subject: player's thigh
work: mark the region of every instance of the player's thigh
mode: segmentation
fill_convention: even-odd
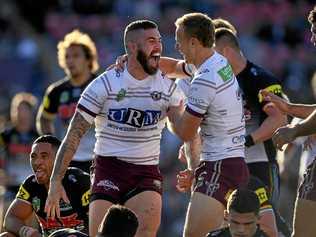
[[[214,230],[218,228],[222,225],[224,217],[224,210],[225,208],[223,204],[217,200],[211,197],[199,192],[193,192],[188,208],[186,218],[184,229],[184,237],[196,237],[205,236],[209,231]]]
[[[162,200],[161,196],[162,195],[157,192],[153,191],[143,191],[126,201],[125,206],[129,208],[134,211],[138,218],[139,223],[138,232],[143,230],[145,229],[152,232],[156,232],[158,229],[160,224],[161,218]]]
[[[295,237],[302,237],[315,236],[316,230],[315,218],[316,208],[316,202],[311,200],[302,199],[298,198],[296,201],[294,214],[293,223],[293,232],[292,236]]]
[[[105,200],[100,199],[92,201],[89,205],[89,236],[96,236],[98,229],[106,212],[106,211],[114,204],[110,202]]]

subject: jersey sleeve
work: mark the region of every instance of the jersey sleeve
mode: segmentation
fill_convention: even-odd
[[[185,98],[184,94],[183,92],[175,82],[173,82],[171,86],[169,92],[170,90],[170,95],[169,106],[178,106],[182,100],[183,101]]]
[[[108,78],[106,74],[107,73],[104,73],[92,81],[83,92],[80,98],[78,103],[77,108],[79,111],[87,121],[92,125],[93,121],[97,114],[99,114],[109,93],[110,89],[111,90]]]
[[[249,182],[248,184],[248,188],[256,193],[260,203],[260,210],[271,209],[272,207],[272,203],[271,205],[270,199],[267,192],[266,187],[262,182],[262,181],[255,177],[251,177]]]
[[[191,79],[189,76],[188,78],[178,79],[177,78],[176,83],[178,86],[182,91],[185,97],[188,97],[188,94],[191,83],[191,81],[190,83]]]
[[[6,153],[7,146],[6,137],[4,132],[1,132],[0,135],[0,168],[3,169],[5,165]]]
[[[17,199],[24,201],[31,204],[32,202],[32,191],[34,188],[32,184],[33,183],[32,180],[33,179],[32,176],[30,176],[21,184],[17,193],[16,196]]]
[[[203,117],[207,110],[210,104],[213,100],[215,98],[216,92],[216,84],[213,82],[204,78],[207,78],[204,76],[210,76],[210,73],[206,74],[202,74],[194,78],[191,84],[188,95],[188,102],[186,107],[186,111],[195,116],[199,117]]]
[[[266,103],[263,99],[262,95],[260,94],[260,90],[266,90],[278,96],[283,97],[284,97],[283,91],[282,89],[281,82],[274,76],[268,72],[267,72],[262,69],[258,69],[258,75],[257,80],[252,81],[254,82],[253,88],[256,88],[257,97],[260,104],[264,104]],[[255,71],[252,73],[256,73]]]
[[[43,100],[41,105],[45,117],[51,117],[55,115],[58,111],[58,96],[55,88],[54,85],[52,85],[48,87],[44,95]]]

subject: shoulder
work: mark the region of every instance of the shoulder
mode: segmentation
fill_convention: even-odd
[[[11,136],[11,135],[15,133],[15,129],[10,125],[11,126],[7,127],[0,131],[0,137],[7,138]]]
[[[28,176],[20,186],[20,187],[16,196],[18,199],[27,200],[30,198],[35,190],[39,190],[39,185],[36,180],[35,177],[35,175],[32,175]]]
[[[62,90],[69,85],[70,85],[70,81],[68,77],[64,77],[64,78],[57,81],[49,85],[46,91],[46,93],[50,93],[57,92]]]
[[[217,84],[215,85],[220,85],[229,81],[234,78],[234,76],[233,71],[231,66],[228,62],[226,58],[216,52],[215,53],[215,54],[205,62],[202,66],[197,72],[194,79],[196,80],[202,79],[206,81],[212,81],[210,82]]]
[[[120,80],[124,75],[124,73],[122,72],[120,72],[115,69],[110,69],[112,70],[105,71],[92,80],[90,84],[90,88],[92,85],[96,90],[105,89],[107,92],[112,91],[113,85],[118,83]]]
[[[267,189],[267,188],[263,182],[259,179],[253,176],[250,176],[250,179],[247,187],[249,188],[247,189],[254,191],[258,197],[258,198],[260,202],[261,208],[265,208],[264,209],[272,207],[270,201],[269,195]]]
[[[248,73],[256,82],[260,82],[268,84],[280,84],[280,80],[274,75],[269,71],[262,68],[262,67],[255,64],[251,62],[248,62],[247,65],[247,69]]]

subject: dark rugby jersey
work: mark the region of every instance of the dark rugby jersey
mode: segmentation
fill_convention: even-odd
[[[62,200],[60,202],[60,211],[61,219],[54,219],[48,218],[44,210],[48,192],[44,185],[38,184],[34,175],[29,176],[20,187],[19,191],[16,198],[27,202],[31,205],[39,221],[44,234],[46,236],[59,229],[64,228],[70,228],[82,231],[88,231],[88,215],[87,215],[89,206],[90,186],[90,178],[88,174],[76,168],[68,168],[68,169],[62,181],[63,186],[70,201],[70,204],[66,203]]]
[[[232,236],[230,232],[228,227],[226,228],[225,228],[213,231],[207,234],[206,237],[232,237]],[[258,228],[256,232],[252,237],[268,237],[265,233]]]
[[[265,184],[258,178],[254,176],[250,176],[250,178],[247,187],[248,189],[253,191],[256,193],[260,203],[260,209],[261,211],[265,209],[271,209],[272,207],[272,205],[266,188]]]
[[[260,211],[262,211],[268,209],[272,209],[272,206],[269,195],[267,191],[266,185],[258,178],[254,176],[251,175],[249,179],[249,181],[246,188],[256,193],[258,198],[260,202]],[[226,194],[225,198],[228,202],[228,199],[233,190],[231,190]]]
[[[77,103],[79,99],[82,92],[93,79],[96,75],[91,75],[91,78],[87,82],[80,86],[73,86],[71,83],[69,78],[67,77],[52,84],[48,88],[45,93],[44,98],[42,103],[45,115],[50,116],[57,114],[59,118],[63,121],[65,126],[67,126],[75,111]]]
[[[17,131],[14,127],[7,129],[0,133],[0,150],[2,158],[1,163],[1,168],[4,168],[7,173],[11,178],[8,184],[10,186],[19,186],[22,181],[28,176],[32,173],[29,162],[29,154],[30,154],[33,141],[38,137],[38,133],[33,129],[26,133],[21,133]]]
[[[281,84],[279,80],[274,76],[270,73],[266,71],[262,68],[256,65],[251,62],[247,61],[247,64],[244,70],[239,73],[236,77],[238,81],[240,87],[242,91],[244,102],[244,107],[246,127],[246,134],[249,134],[259,128],[263,121],[267,118],[267,114],[263,110],[263,106],[266,104],[262,97],[259,93],[259,91],[265,89],[281,97],[283,94]],[[256,144],[250,147],[246,147],[246,159],[247,163],[267,161],[275,161],[276,150],[273,145],[271,139],[264,142]]]
[[[44,117],[48,118],[53,119],[55,115],[61,120],[65,128],[67,128],[70,121],[76,109],[77,104],[82,93],[95,76],[96,75],[92,74],[89,80],[80,86],[73,86],[71,83],[69,78],[67,77],[62,80],[56,82],[49,86],[45,93],[44,98],[42,104]],[[75,161],[85,162],[93,159],[93,150],[96,139],[95,138],[95,133],[93,128],[90,128],[86,134],[82,138],[74,156],[73,159]],[[61,132],[65,133],[67,129],[65,129]]]

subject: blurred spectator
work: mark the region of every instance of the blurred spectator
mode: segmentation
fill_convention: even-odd
[[[22,92],[17,94],[16,94],[12,100],[10,110],[11,124],[0,133],[0,155],[1,167],[5,170],[6,176],[6,201],[9,202],[14,198],[18,190],[20,184],[26,177],[32,173],[29,163],[29,153],[31,150],[32,143],[38,135],[35,129],[35,113],[37,106],[37,99],[31,94]]]
[[[56,134],[54,123],[56,117],[62,121],[63,125],[63,136],[67,130],[68,125],[75,111],[76,106],[81,94],[86,87],[96,76],[95,74],[99,67],[96,48],[94,43],[88,35],[76,30],[74,30],[66,35],[63,41],[58,42],[58,59],[60,67],[64,69],[66,76],[62,79],[50,85],[47,89],[41,105],[38,112],[37,119],[37,129],[40,134]],[[94,129],[90,128],[81,141],[70,166],[78,167],[89,174],[92,158],[93,160],[93,150],[95,142]]]

